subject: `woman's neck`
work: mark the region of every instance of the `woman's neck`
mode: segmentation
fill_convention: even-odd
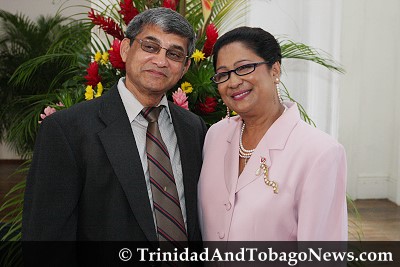
[[[242,116],[242,118],[245,123],[244,137],[246,136],[251,137],[248,139],[253,139],[258,140],[256,146],[261,138],[257,138],[257,136],[263,136],[277,119],[281,116],[285,109],[283,105],[279,104],[279,106],[274,108],[273,110],[267,111],[260,115],[246,116]]]

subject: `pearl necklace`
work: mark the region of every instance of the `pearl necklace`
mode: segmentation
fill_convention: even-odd
[[[251,149],[249,150],[245,149],[243,145],[242,138],[245,127],[245,123],[243,122],[241,129],[239,143],[239,157],[245,159],[245,165],[246,165],[248,160],[251,156],[255,149]]]
[[[255,149],[252,149],[248,150],[244,148],[242,140],[243,134],[245,127],[245,122],[243,121],[240,134],[239,145],[239,157],[245,159],[245,165],[246,165],[248,160],[251,156]],[[288,107],[284,104],[282,104],[284,108],[284,110],[282,114],[286,112],[287,108]]]

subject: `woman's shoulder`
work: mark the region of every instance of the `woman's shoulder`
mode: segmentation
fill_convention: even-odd
[[[311,150],[313,150],[318,153],[323,153],[323,151],[335,149],[333,150],[344,150],[343,146],[332,136],[322,130],[310,125],[304,121],[300,121],[297,126],[297,132],[296,136],[297,142],[307,147]]]

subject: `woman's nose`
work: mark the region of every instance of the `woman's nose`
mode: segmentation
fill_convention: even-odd
[[[239,85],[243,83],[243,79],[235,73],[233,71],[230,75],[230,76],[227,82],[228,82],[228,86],[231,88],[235,88],[239,86]]]

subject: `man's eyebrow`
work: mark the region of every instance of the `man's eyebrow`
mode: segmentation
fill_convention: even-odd
[[[160,40],[157,38],[153,36],[147,36],[142,39],[145,39],[150,40],[155,42],[160,43]]]

